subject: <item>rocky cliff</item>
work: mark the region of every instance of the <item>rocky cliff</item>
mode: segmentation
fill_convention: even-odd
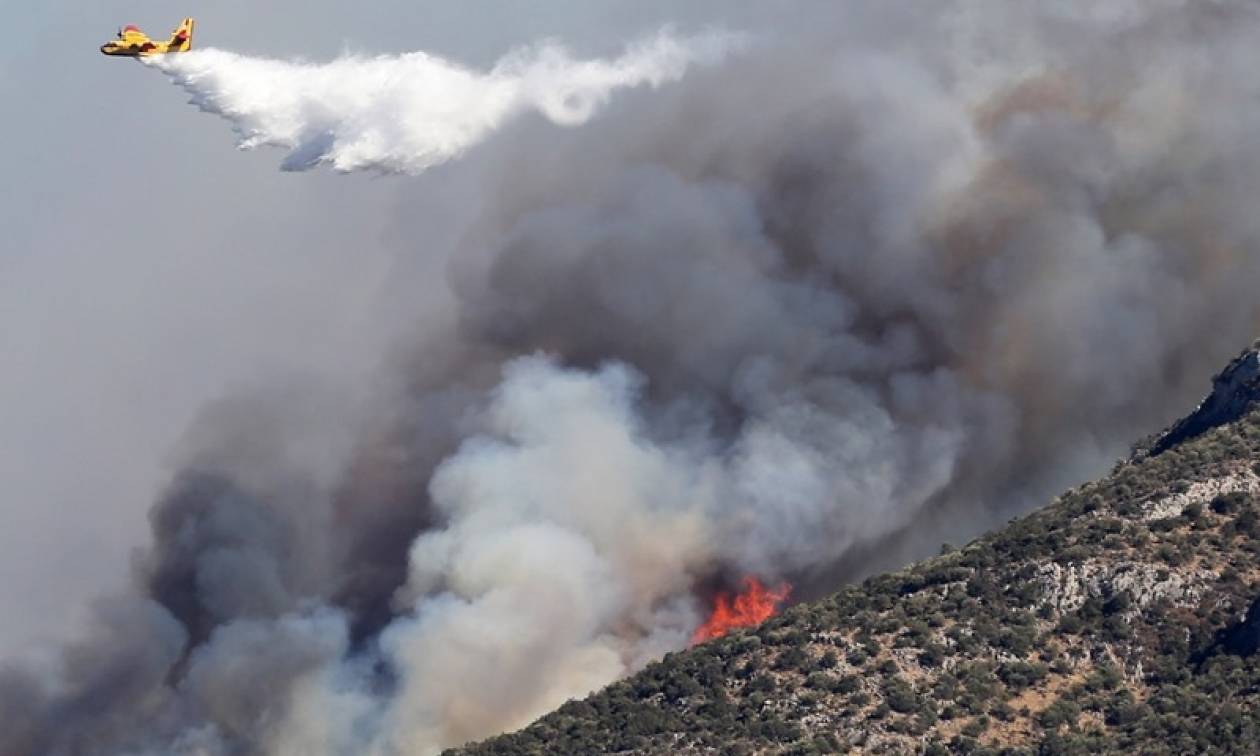
[[[1213,390],[1191,414],[1175,424],[1156,441],[1151,452],[1157,454],[1215,427],[1234,421],[1243,415],[1260,397],[1260,341],[1233,361],[1213,379]]]

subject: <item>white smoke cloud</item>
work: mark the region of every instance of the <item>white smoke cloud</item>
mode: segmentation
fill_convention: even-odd
[[[629,47],[618,58],[579,60],[557,44],[543,44],[509,53],[486,73],[422,52],[376,57],[347,56],[322,64],[255,58],[211,48],[145,59],[191,94],[193,105],[231,121],[242,150],[268,146],[289,150],[283,168],[298,171],[325,164],[338,171],[368,170],[418,173],[458,156],[522,114],[535,111],[562,127],[588,122],[617,89],[641,86],[657,87],[680,78],[691,64],[715,62],[741,43],[737,35],[720,33],[683,37],[663,32]]]
[[[388,657],[407,674],[392,716],[399,744],[419,752],[467,740],[504,723],[517,727],[572,697],[583,695],[685,641],[698,619],[689,591],[695,574],[711,562],[713,494],[703,467],[646,439],[634,405],[641,378],[622,366],[608,366],[595,373],[565,370],[542,357],[511,362],[483,417],[484,428],[439,467],[431,482],[434,505],[448,517],[447,527],[420,535],[411,548],[410,577],[398,600],[415,618],[396,622],[382,639]]]

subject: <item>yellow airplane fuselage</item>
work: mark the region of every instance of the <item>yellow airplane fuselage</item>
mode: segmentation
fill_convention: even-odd
[[[194,21],[190,18],[184,20],[173,33],[169,41],[157,41],[151,39],[141,31],[133,27],[126,27],[118,33],[117,38],[102,45],[99,49],[104,55],[130,57],[142,57],[187,51],[191,49]]]

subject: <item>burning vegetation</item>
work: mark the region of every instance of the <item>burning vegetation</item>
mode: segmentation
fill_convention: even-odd
[[[709,617],[693,634],[691,643],[696,644],[723,636],[734,629],[758,624],[773,616],[790,594],[791,586],[784,582],[774,589],[768,589],[755,576],[746,576],[742,581],[744,592],[732,596],[725,592],[718,593],[715,599],[713,611]]]

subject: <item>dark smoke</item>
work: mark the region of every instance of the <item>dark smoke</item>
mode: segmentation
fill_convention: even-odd
[[[414,280],[417,298],[455,295],[452,307],[417,324],[415,336],[385,363],[393,390],[367,408],[294,385],[210,407],[188,439],[187,464],[152,511],[154,544],[138,562],[137,597],[104,604],[98,629],[51,671],[8,667],[0,676],[0,706],[23,723],[0,734],[2,753],[423,753],[515,726],[684,645],[701,618],[701,587],[747,572],[824,589],[978,533],[1103,469],[1135,439],[1185,412],[1219,364],[1256,333],[1257,263],[1260,101],[1253,49],[1260,27],[1249,4],[1165,2],[1041,11],[1015,4],[870,12],[867,19],[814,10],[809,35],[761,35],[740,55],[656,91],[627,93],[581,129],[526,119],[405,190],[423,199],[435,184],[466,202],[442,233],[399,220],[420,257],[445,261],[448,281]]]

